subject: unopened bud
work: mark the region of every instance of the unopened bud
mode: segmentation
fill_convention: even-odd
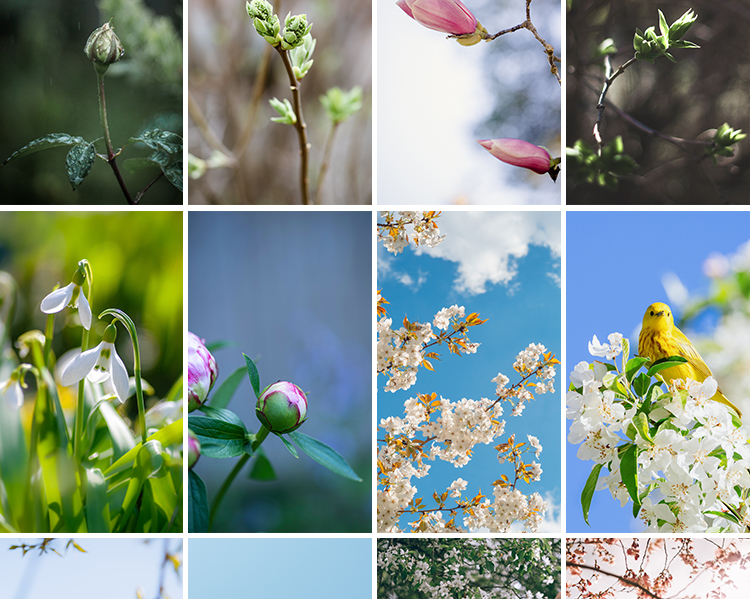
[[[297,386],[289,382],[279,381],[265,388],[256,404],[256,414],[261,423],[272,432],[282,434],[294,431],[306,420],[307,406],[307,400],[304,392]]]
[[[109,65],[120,60],[124,53],[123,47],[110,22],[108,22],[93,32],[89,37],[84,47],[84,51],[88,58],[98,67],[102,66],[103,68],[96,70],[106,71]]]

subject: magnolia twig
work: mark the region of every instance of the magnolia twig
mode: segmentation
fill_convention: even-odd
[[[309,144],[307,138],[306,125],[303,118],[299,87],[299,83],[296,77],[287,51],[282,49],[279,45],[275,46],[281,57],[288,75],[293,101],[293,107],[296,118],[294,125],[297,133],[300,150],[300,186],[303,205],[310,205],[308,168],[309,152]]]
[[[530,5],[532,0],[526,0],[526,20],[518,25],[502,30],[495,34],[486,36],[484,40],[491,41],[501,36],[521,29],[525,29],[529,30],[544,48],[547,55],[551,73],[555,76],[561,86],[561,78],[558,66],[554,63],[561,63],[560,57],[556,56],[554,52],[554,48],[541,37],[533,24],[531,20],[530,11]]]

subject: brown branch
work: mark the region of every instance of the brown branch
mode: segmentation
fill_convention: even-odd
[[[612,573],[605,571],[598,567],[566,561],[566,565],[569,567],[581,568],[591,570],[598,573],[615,578],[619,580],[624,584],[635,587],[654,599],[663,599],[660,596],[655,594],[641,584],[617,574]]]

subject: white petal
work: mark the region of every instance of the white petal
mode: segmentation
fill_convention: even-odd
[[[81,380],[89,374],[94,367],[99,357],[103,343],[100,343],[99,345],[76,356],[70,361],[64,370],[61,375],[61,383],[65,386],[69,386]]]
[[[128,373],[121,359],[113,347],[112,349],[113,355],[113,359],[111,363],[112,379],[116,394],[121,403],[124,403],[128,397],[129,383]]]
[[[0,397],[4,398],[8,407],[19,408],[23,405],[24,395],[18,380],[14,381],[7,381],[3,383],[0,383]]]
[[[92,318],[92,314],[90,306],[87,299],[82,290],[80,291],[78,302],[79,317],[82,324],[86,330],[90,330],[91,326]]]
[[[49,294],[42,300],[40,308],[42,312],[47,314],[60,312],[62,310],[69,304],[75,287],[75,283],[71,283],[65,287],[57,289]]]

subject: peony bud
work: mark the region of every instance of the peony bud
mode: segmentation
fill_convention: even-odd
[[[201,453],[201,449],[200,444],[194,432],[190,429],[188,429],[188,467],[191,468],[195,465],[200,457]]]
[[[409,16],[424,26],[428,28],[450,34],[457,37],[459,42],[463,45],[473,45],[482,40],[487,33],[486,29],[479,23],[474,15],[458,0],[398,0],[397,5]]]
[[[553,160],[548,151],[544,148],[522,140],[506,138],[501,139],[483,140],[477,141],[494,156],[505,163],[529,169],[538,174],[545,174],[549,173],[552,167]]]
[[[200,407],[205,402],[210,391],[218,376],[218,367],[215,359],[198,336],[189,331],[188,366],[188,411],[191,412]]]
[[[108,22],[93,32],[89,37],[84,47],[84,51],[88,58],[93,62],[99,71],[103,73],[107,69],[109,65],[120,60],[124,53],[123,47],[110,22]]]
[[[306,420],[307,406],[307,400],[303,391],[291,382],[279,381],[265,388],[256,404],[256,414],[261,423],[272,432],[282,434],[294,431]]]

